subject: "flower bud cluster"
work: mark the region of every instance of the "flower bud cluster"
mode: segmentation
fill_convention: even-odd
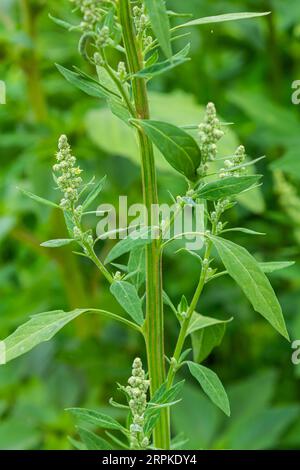
[[[224,136],[224,132],[222,131],[220,122],[217,116],[216,109],[214,104],[210,102],[206,108],[206,113],[205,117],[204,122],[199,125],[199,129],[200,145],[202,156],[202,161],[205,166],[209,161],[214,161],[217,155],[217,144],[220,139]]]
[[[103,26],[98,33],[96,43],[97,50],[105,47],[111,44],[110,31],[108,27],[107,26]]]
[[[78,8],[82,14],[83,18],[80,24],[80,28],[84,31],[90,31],[94,29],[97,23],[101,20],[102,16],[101,3],[103,2],[100,0],[69,0],[75,4],[76,8]]]
[[[69,210],[73,209],[78,199],[78,189],[82,182],[82,178],[79,176],[82,171],[76,164],[76,158],[72,155],[70,146],[66,136],[62,135],[59,139],[58,146],[58,151],[56,155],[57,163],[53,167],[53,172],[61,174],[56,179],[58,187],[62,192],[64,196],[61,200],[60,204],[63,209]]]
[[[149,26],[150,22],[149,18],[145,11],[145,6],[143,5],[139,6],[135,5],[133,9],[133,17],[136,30],[136,33],[138,37],[142,38],[143,43],[143,47],[146,49],[148,47],[152,44],[153,38],[147,34],[147,30]]]
[[[239,168],[235,168],[244,163],[246,157],[246,153],[244,145],[240,145],[237,149],[233,157],[233,158],[225,160],[224,164],[224,168],[221,168],[219,172],[219,177],[222,178],[230,176],[240,176],[245,173],[246,169],[245,167]]]
[[[145,380],[145,373],[142,366],[142,362],[140,358],[136,358],[133,363],[132,370],[132,375],[128,380],[128,386],[126,387],[126,391],[129,397],[129,405],[132,415],[132,423],[130,426],[130,444],[132,449],[143,449],[147,448],[149,444],[149,440],[144,433],[144,424],[145,420],[144,416],[147,406],[147,393],[150,384],[149,380]]]

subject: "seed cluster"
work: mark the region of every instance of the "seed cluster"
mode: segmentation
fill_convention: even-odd
[[[207,104],[205,117],[204,122],[199,125],[200,148],[201,148],[202,159],[204,166],[207,162],[215,160],[217,153],[217,144],[220,139],[224,136],[224,132],[222,131],[220,122],[217,116],[216,109],[214,104],[210,102]]]
[[[57,185],[64,195],[60,202],[60,204],[63,209],[70,210],[74,208],[74,206],[78,200],[78,189],[82,182],[82,178],[79,176],[82,171],[76,164],[76,158],[72,155],[70,146],[66,136],[62,135],[59,139],[58,146],[58,151],[56,155],[57,163],[53,167],[53,171],[61,174],[57,178]]]
[[[230,159],[225,160],[224,165],[225,168],[221,168],[219,173],[219,177],[222,178],[229,176],[241,176],[244,172],[245,174],[246,169],[245,167],[239,168],[235,168],[243,164],[244,162],[246,157],[246,153],[244,145],[240,145],[237,149],[233,157]]]
[[[142,5],[140,7],[136,5],[133,9],[133,17],[137,35],[139,37],[142,39],[144,50],[152,44],[153,38],[147,34],[147,31],[150,23],[149,18],[145,11],[145,7],[146,6]]]
[[[82,12],[83,19],[80,25],[81,29],[85,31],[89,31],[93,30],[96,25],[101,19],[102,15],[102,11],[100,6],[102,2],[101,0],[69,0]]]
[[[132,423],[130,426],[130,444],[132,449],[146,449],[150,442],[144,433],[144,414],[147,407],[147,393],[150,384],[149,380],[145,380],[145,373],[142,366],[142,362],[140,358],[136,358],[133,363],[132,370],[132,375],[128,380],[128,386],[126,387],[126,391],[130,397],[129,401],[129,405],[132,415]]]

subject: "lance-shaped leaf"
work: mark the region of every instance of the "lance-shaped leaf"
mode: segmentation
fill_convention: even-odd
[[[102,190],[104,186],[106,180],[106,176],[104,176],[98,183],[94,185],[89,193],[86,198],[82,205],[83,206],[83,210],[86,210],[94,201],[98,196]]]
[[[65,411],[69,411],[77,420],[97,426],[98,428],[107,429],[118,430],[122,430],[123,428],[115,419],[108,415],[101,413],[97,411],[83,408],[69,408]]]
[[[288,334],[280,305],[272,287],[268,279],[261,268],[259,264],[246,249],[228,240],[214,236],[210,236],[228,273],[241,288],[251,303],[254,309],[270,322],[270,324],[283,336],[289,340]]]
[[[42,247],[53,248],[61,247],[64,246],[68,245],[74,241],[76,241],[73,239],[52,239],[54,240],[49,240],[42,243],[41,244]]]
[[[201,154],[200,149],[193,137],[183,130],[176,126],[165,122],[149,120],[143,120],[139,121],[136,121],[144,130],[149,138],[161,152],[170,165],[187,178],[192,181],[196,180],[197,174],[196,172],[201,162]]]
[[[112,450],[112,446],[105,440],[91,431],[83,428],[79,426],[78,428],[78,432],[81,439],[85,445],[88,451],[89,450]]]
[[[270,273],[290,267],[294,265],[296,263],[293,261],[284,261],[280,262],[263,262],[259,263],[260,266],[264,273]]]
[[[135,285],[138,290],[142,284],[145,280],[146,274],[146,249],[142,246],[132,250],[130,253],[128,264],[128,269],[129,273],[135,273],[131,278],[131,282]]]
[[[212,401],[216,405],[228,416],[230,416],[230,407],[228,398],[225,390],[221,382],[216,373],[204,366],[188,361],[188,365],[190,372],[199,383],[203,390]]]
[[[28,191],[21,188],[18,188],[21,192],[30,198],[44,205],[45,205],[56,208],[62,209],[59,205],[49,200],[43,198]]]
[[[81,74],[72,71],[56,63],[56,66],[60,73],[64,76],[67,81],[88,95],[94,97],[104,99],[111,98],[112,94],[109,90],[107,90],[102,86],[96,82],[87,78]]]
[[[110,290],[118,302],[131,317],[138,325],[142,325],[144,321],[143,311],[142,306],[142,301],[139,297],[136,289],[133,285],[128,282],[124,281],[114,281],[111,285]]]
[[[269,12],[244,12],[240,13],[235,13],[225,14],[214,16],[205,17],[196,19],[190,21],[177,26],[173,29],[185,28],[186,27],[202,25],[207,24],[219,23],[223,22],[241,20],[249,19],[263,16],[271,14]]]
[[[122,255],[132,250],[146,245],[152,242],[153,236],[153,230],[156,230],[152,227],[144,227],[143,229],[137,230],[133,232],[127,237],[116,244],[112,249],[107,256],[105,260],[104,264],[110,263]]]
[[[250,175],[248,176],[242,176],[236,177],[232,176],[223,178],[215,181],[210,182],[205,184],[196,191],[196,196],[208,200],[217,200],[239,194],[240,193],[257,183],[262,176],[260,175]]]
[[[151,64],[142,70],[138,72],[135,76],[143,78],[152,78],[156,76],[166,72],[190,60],[187,56],[189,52],[190,48],[190,44],[188,44],[182,50],[171,58],[165,61],[157,63]]]
[[[172,53],[170,37],[170,28],[169,19],[166,8],[165,0],[145,0],[144,2],[146,6],[148,14],[150,18],[152,28],[158,40],[160,46],[164,53],[167,57],[171,57]]]
[[[167,389],[166,383],[164,383],[157,389],[148,405],[147,409],[145,413],[145,424],[144,428],[145,434],[149,434],[153,429],[160,415],[162,407],[168,407],[172,406],[180,401],[179,397],[182,391],[185,381],[183,380],[176,383],[171,388]]]
[[[69,312],[65,312],[61,310],[46,312],[32,316],[30,320],[21,326],[13,333],[4,340],[5,358],[6,362],[7,362],[29,351],[39,344],[49,340],[68,323],[80,315],[89,310],[85,309],[77,309]]]
[[[215,347],[220,345],[225,334],[226,324],[233,319],[225,320],[220,320],[213,318],[204,316],[194,312],[187,333],[187,335],[191,334],[193,350],[193,356],[195,362],[201,362],[208,357],[211,352]]]

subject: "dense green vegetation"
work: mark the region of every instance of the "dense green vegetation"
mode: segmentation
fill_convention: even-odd
[[[130,202],[141,201],[139,161],[134,141],[129,130],[112,116],[101,100],[89,97],[66,82],[56,68],[55,62],[69,68],[76,65],[91,74],[90,64],[84,64],[77,53],[78,35],[64,30],[50,20],[48,14],[75,22],[69,3],[56,0],[2,0],[0,8],[0,79],[5,81],[7,89],[7,105],[0,105],[0,176],[0,337],[4,338],[32,314],[62,308],[67,311],[92,305],[118,313],[122,311],[105,286],[105,281],[84,257],[75,257],[69,247],[52,250],[39,246],[42,241],[67,236],[60,210],[40,206],[19,191],[19,187],[55,201],[59,200],[50,175],[59,136],[66,133],[87,176],[108,177],[100,202],[117,203],[119,194],[128,194]],[[300,8],[298,0],[290,0],[288,7],[283,0],[247,0],[227,1],[189,0],[185,3],[175,0],[167,2],[170,9],[184,12],[191,11],[195,17],[240,11],[272,11],[272,15],[260,19],[203,26],[192,30],[191,61],[151,81],[151,108],[153,118],[179,125],[199,123],[203,118],[205,103],[214,101],[221,116],[235,124],[227,132],[222,145],[222,153],[243,142],[251,159],[264,154],[267,158],[257,162],[257,173],[264,174],[264,186],[244,196],[243,203],[228,212],[231,225],[251,228],[268,236],[254,237],[241,233],[232,233],[232,240],[243,245],[261,261],[296,260],[296,265],[269,275],[281,303],[292,340],[300,339],[300,274],[299,265],[300,225],[298,188],[300,169],[298,157],[299,129],[299,109],[291,102],[292,82],[300,78]],[[232,405],[232,416],[228,419],[203,396],[185,369],[179,375],[187,380],[183,399],[174,415],[173,429],[176,434],[183,433],[191,439],[185,447],[196,448],[239,449],[300,448],[300,367],[291,363],[292,348],[253,309],[240,290],[230,278],[222,277],[206,287],[201,303],[202,313],[222,319],[235,318],[228,326],[221,347],[216,347],[204,364],[213,368],[226,386]],[[116,382],[125,383],[130,373],[132,360],[141,353],[142,343],[135,333],[93,314],[78,318],[49,343],[44,343],[27,354],[0,368],[0,449],[67,449],[72,447],[66,436],[76,436],[73,418],[64,408],[81,407],[100,409],[122,420],[122,411],[107,406]],[[188,298],[192,296],[198,274],[198,262],[180,252],[174,257],[174,248],[165,250],[164,279],[166,290],[178,305],[183,291]],[[168,191],[179,195],[183,190],[183,180],[160,158],[157,158],[160,200],[168,201]],[[166,311],[167,355],[171,354],[177,334],[171,311]],[[98,245],[104,258],[113,245],[112,241]],[[98,221],[91,215],[89,224],[94,227]]]

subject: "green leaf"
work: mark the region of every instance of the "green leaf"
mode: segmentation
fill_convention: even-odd
[[[82,205],[83,206],[83,210],[86,210],[93,202],[98,196],[102,190],[104,186],[106,180],[106,176],[104,176],[98,183],[93,186],[90,192],[87,196],[85,200]]]
[[[144,428],[145,434],[150,434],[159,418],[161,412],[161,408],[150,406],[153,405],[166,405],[172,406],[181,393],[185,382],[184,380],[183,380],[173,385],[170,389],[167,390],[166,383],[162,384],[156,391],[153,396],[149,404],[145,413],[145,424]]]
[[[124,281],[115,281],[110,285],[110,290],[113,295],[119,303],[124,309],[138,325],[142,325],[144,322],[144,318],[142,306],[142,302],[138,295],[136,288],[128,282]]]
[[[222,233],[231,232],[239,232],[251,235],[260,236],[266,235],[265,233],[259,232],[249,229],[242,227],[235,227],[233,228],[222,230]]]
[[[88,79],[84,77],[80,74],[72,71],[58,64],[55,65],[59,71],[64,77],[67,81],[88,95],[94,97],[103,99],[110,98],[111,96],[110,92],[106,90],[94,81]]]
[[[204,316],[196,312],[194,312],[191,319],[187,332],[186,336],[195,332],[199,330],[205,329],[216,325],[223,325],[232,321],[233,317],[227,320],[221,320],[206,316]]]
[[[188,361],[188,365],[190,372],[200,384],[203,390],[208,396],[216,406],[217,406],[228,416],[230,416],[230,407],[228,398],[225,390],[220,380],[216,374],[211,370],[201,365]]]
[[[77,27],[76,26],[69,23],[65,21],[60,19],[53,16],[49,13],[48,16],[52,21],[60,26],[65,29],[69,30],[75,27]]]
[[[180,28],[200,25],[218,23],[222,22],[249,19],[268,15],[272,12],[243,12],[241,13],[233,13],[214,16],[199,18],[177,26],[173,29],[178,29]]]
[[[237,245],[230,241],[214,236],[209,236],[214,244],[228,273],[242,289],[246,296],[252,304],[254,309],[270,322],[271,325],[283,336],[289,340],[289,336],[286,327],[281,308],[273,289],[268,279],[263,272],[259,264],[250,254],[246,249]]]
[[[296,263],[293,261],[285,261],[281,262],[267,262],[259,263],[260,268],[262,269],[264,273],[271,273],[275,271],[287,268],[292,266]]]
[[[65,312],[61,310],[46,312],[32,316],[30,320],[21,326],[13,333],[4,340],[6,356],[6,363],[17,357],[29,351],[42,342],[49,341],[60,330],[68,323],[89,309],[76,309],[69,312]]]
[[[128,269],[130,273],[135,272],[134,276],[131,277],[131,280],[138,290],[145,280],[146,274],[146,251],[144,246],[137,248],[132,250],[130,253],[128,265]]]
[[[49,240],[42,243],[41,243],[40,247],[41,246],[49,248],[55,248],[65,246],[75,241],[74,239],[52,239],[54,240]]]
[[[201,155],[200,150],[195,140],[189,134],[178,127],[161,121],[145,120],[135,121],[143,128],[147,135],[160,151],[171,166],[190,180],[195,180],[197,176],[196,170],[197,170],[201,162]]]
[[[226,324],[233,319],[225,320],[219,320],[212,318],[203,316],[195,312],[194,311],[191,321],[187,334],[191,334],[192,341],[193,353],[194,361],[200,363],[207,358],[214,348],[220,345],[223,339],[225,332]]]
[[[163,0],[145,0],[145,4],[147,9],[148,14],[150,18],[152,28],[158,40],[160,46],[164,53],[167,57],[171,57],[172,53],[170,38],[170,28],[169,19],[166,8],[165,1]]]
[[[182,50],[171,58],[165,61],[153,64],[148,66],[142,70],[135,74],[136,77],[147,78],[149,79],[166,72],[190,60],[190,59],[186,57],[189,52],[190,48],[190,44],[188,44]]]
[[[69,408],[65,411],[69,411],[76,419],[84,422],[89,423],[103,429],[122,430],[123,428],[115,419],[108,415],[101,413],[97,411],[83,408]]]
[[[48,206],[57,208],[62,209],[59,205],[54,203],[51,201],[40,197],[28,191],[21,188],[18,188],[22,193],[34,200],[40,203]]]
[[[81,439],[85,445],[88,451],[89,450],[112,450],[112,446],[105,440],[99,436],[92,432],[88,430],[81,427],[78,427],[78,432]]]
[[[260,175],[248,175],[250,176],[228,177],[210,182],[205,184],[196,191],[197,197],[202,198],[208,200],[217,200],[239,194],[240,193],[249,188],[256,183],[257,183],[262,176]]]
[[[137,230],[133,232],[127,237],[116,244],[109,253],[105,259],[104,264],[110,263],[122,255],[132,250],[146,245],[152,242],[151,234],[153,229],[150,227],[144,227],[143,229]]]

